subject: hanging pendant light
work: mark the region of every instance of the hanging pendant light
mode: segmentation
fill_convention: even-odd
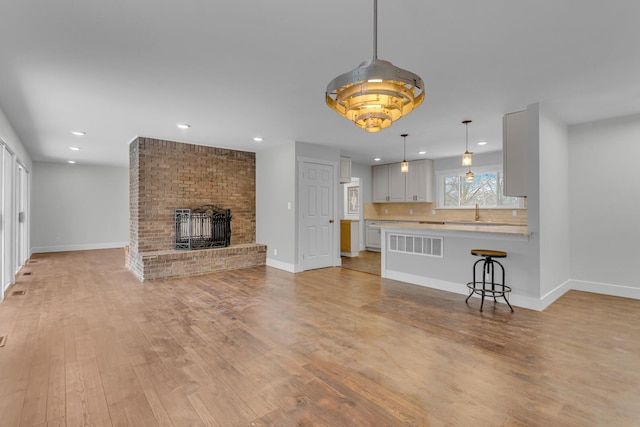
[[[472,164],[472,155],[473,154],[468,151],[468,124],[472,122],[471,120],[466,120],[461,123],[465,124],[466,130],[466,148],[465,152],[462,157],[462,166],[471,166]]]
[[[475,176],[473,172],[469,169],[469,170],[465,175],[465,179],[467,183],[473,183],[475,178]]]
[[[406,173],[409,171],[409,164],[406,160],[406,138],[409,134],[402,134],[401,137],[403,137],[403,160],[401,164],[401,172]]]
[[[326,103],[340,115],[352,121],[367,132],[377,132],[390,126],[393,122],[410,113],[421,104],[424,98],[424,83],[418,75],[394,66],[391,62],[377,59],[377,0],[374,1],[373,59],[362,63],[355,69],[337,77],[328,84],[326,91]]]
[[[465,181],[468,183],[473,183],[475,178],[475,174],[471,171],[472,159],[472,154],[468,150],[468,124],[472,122],[471,120],[466,120],[462,122],[465,126],[466,130],[466,150],[462,158],[462,165],[469,167],[468,171],[465,175]]]

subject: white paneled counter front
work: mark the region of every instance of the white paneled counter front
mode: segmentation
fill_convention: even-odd
[[[506,269],[506,284],[513,288],[509,301],[515,306],[533,308],[538,300],[539,276],[531,267],[536,256],[535,246],[530,243],[536,236],[531,234],[525,226],[479,224],[436,224],[388,222],[374,225],[380,228],[381,260],[381,277],[466,295],[468,294],[466,283],[472,280],[472,266],[479,258],[470,254],[471,249],[490,249],[508,252],[507,258],[501,261]],[[464,298],[460,298],[460,303],[464,304]]]

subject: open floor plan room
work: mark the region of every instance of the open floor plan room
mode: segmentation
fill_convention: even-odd
[[[294,274],[264,266],[184,278],[140,282],[125,268],[123,249],[35,254],[21,272],[0,308],[0,335],[6,337],[0,350],[0,410],[3,426],[79,425],[320,426],[639,426],[638,392],[640,388],[640,337],[633,325],[640,324],[640,300],[570,291],[542,313],[519,308],[512,314],[504,304],[485,303],[485,312],[479,312],[477,298],[465,305],[463,296],[386,279],[337,267]]]

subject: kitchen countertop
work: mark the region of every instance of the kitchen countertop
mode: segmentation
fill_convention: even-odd
[[[429,230],[460,231],[488,233],[513,234],[527,236],[531,234],[528,230],[528,227],[524,225],[505,225],[479,222],[478,224],[466,223],[431,223],[409,222],[385,222],[381,223],[371,224],[372,227],[387,228],[399,228],[419,230]]]

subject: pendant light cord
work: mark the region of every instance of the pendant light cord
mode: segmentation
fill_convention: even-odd
[[[374,4],[373,35],[373,60],[377,60],[377,0],[374,0]]]
[[[465,123],[466,131],[466,152],[468,152],[468,123]]]
[[[403,138],[403,162],[406,162],[406,136],[407,138],[408,134],[403,134],[401,135]]]

